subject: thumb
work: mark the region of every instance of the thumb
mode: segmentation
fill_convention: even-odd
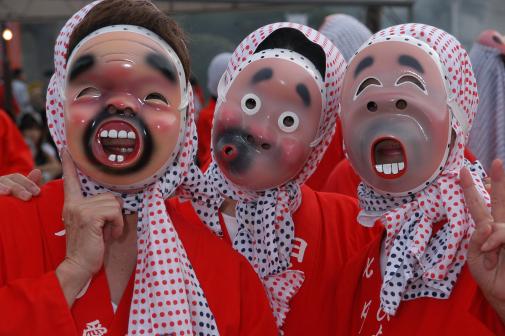
[[[469,242],[468,257],[469,260],[479,257],[482,253],[481,249],[483,245],[488,239],[492,232],[492,228],[490,224],[486,223],[479,226],[477,226]]]
[[[27,178],[35,183],[40,186],[41,181],[42,177],[42,173],[41,170],[37,169],[34,169],[26,176]]]

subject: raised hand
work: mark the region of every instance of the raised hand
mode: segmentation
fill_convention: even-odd
[[[488,301],[495,309],[505,324],[505,174],[501,160],[495,160],[491,165],[491,210],[487,207],[481,198],[474,184],[469,172],[465,167],[461,172],[461,185],[464,191],[466,204],[476,224],[476,229],[470,240],[467,263],[474,278]]]
[[[71,307],[77,295],[93,275],[102,267],[105,249],[105,241],[111,237],[118,238],[122,234],[124,225],[122,213],[122,201],[109,192],[92,197],[83,198],[76,170],[68,151],[64,150],[62,157],[64,180],[64,206],[62,215],[66,232],[66,256],[63,262],[57,268],[56,273],[68,302]]]
[[[33,196],[37,196],[40,192],[40,188],[39,186],[41,181],[42,175],[41,171],[38,169],[34,169],[26,176],[16,173],[3,176],[0,176],[0,195],[11,195],[15,197],[24,201],[30,200]]]

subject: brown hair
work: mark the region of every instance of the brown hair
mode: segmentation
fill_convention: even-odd
[[[158,35],[168,43],[174,50],[180,59],[184,69],[187,80],[190,76],[190,60],[188,51],[186,45],[186,37],[183,31],[174,20],[162,12],[153,4],[147,0],[104,0],[91,9],[81,22],[77,25],[70,37],[69,46],[67,58],[79,42],[94,31],[107,26],[125,24],[140,26],[152,31]]]

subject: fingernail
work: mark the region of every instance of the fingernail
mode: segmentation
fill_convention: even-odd
[[[20,191],[20,195],[19,193],[21,199],[26,201],[30,199],[32,195],[28,192],[26,191],[22,191],[21,193]]]
[[[486,252],[488,249],[490,245],[489,242],[485,242],[481,247],[481,251],[484,252]]]
[[[34,195],[38,195],[40,192],[40,188],[34,186],[30,186],[29,188],[30,192]]]

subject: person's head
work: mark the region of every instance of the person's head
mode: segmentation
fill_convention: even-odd
[[[44,129],[40,116],[35,114],[29,113],[25,113],[21,118],[19,122],[19,128],[24,138],[29,140],[34,146],[39,147],[42,142],[44,134]]]
[[[248,55],[230,62],[229,72],[224,75],[219,85],[219,97],[213,125],[212,138],[213,156],[224,176],[238,187],[256,191],[261,191],[280,186],[296,178],[304,168],[325,135],[325,126],[332,128],[332,123],[326,126],[321,124],[329,114],[324,112],[334,103],[335,96],[329,94],[328,90],[332,90],[330,77],[335,78],[337,71],[327,74],[327,63],[336,66],[337,50],[330,57],[319,43],[308,37],[314,33],[310,28],[285,24],[267,35],[260,33],[261,39],[259,43],[253,33],[248,42],[257,47],[245,46],[249,51]]]
[[[505,68],[505,36],[494,30],[486,30],[481,33],[477,39],[477,43],[481,45],[489,48],[496,51],[503,63]]]
[[[184,133],[188,100],[189,55],[184,42],[184,35],[176,23],[147,0],[107,0],[95,5],[71,33],[67,56],[64,93],[65,126],[67,146],[78,168],[97,182],[118,190],[130,189],[132,185],[143,185],[154,176],[159,176],[171,163],[179,151],[179,146]]]
[[[218,87],[219,81],[222,76],[226,70],[229,61],[230,61],[232,54],[230,53],[220,53],[213,58],[210,63],[208,68],[207,75],[207,88],[213,99],[217,100],[218,92]]]
[[[323,23],[319,29],[319,31],[331,40],[333,44],[337,47],[347,62],[351,58],[362,44],[369,39],[372,34],[370,30],[358,20],[351,16],[344,14],[334,14],[326,17]]]
[[[478,101],[475,82],[466,52],[454,37],[436,28],[412,24],[386,29],[374,35],[350,61],[344,80],[341,115],[344,142],[347,154],[354,168],[363,181],[380,193],[391,195],[403,195],[412,194],[428,186],[445,168],[456,137],[460,138],[459,143],[465,143]]]
[[[12,74],[13,74],[13,78],[19,80],[24,80],[24,76],[23,71],[21,68],[14,68]]]

